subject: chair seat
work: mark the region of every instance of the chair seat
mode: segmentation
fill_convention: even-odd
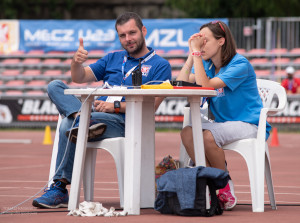
[[[95,171],[97,152],[98,149],[103,149],[107,151],[111,154],[115,161],[117,172],[119,188],[120,200],[120,206],[123,207],[124,201],[124,137],[117,137],[113,138],[105,139],[101,141],[93,142],[88,142],[86,151],[85,158],[84,166],[80,166],[80,171],[83,171],[83,176],[84,196],[86,201],[93,201],[94,195],[94,181]],[[49,185],[52,183],[52,179],[55,173],[56,159],[57,154],[58,150],[59,130],[62,118],[59,114],[59,116],[56,131],[53,147],[52,156],[49,175]],[[80,189],[80,185],[77,185],[71,182],[72,191],[76,191],[76,194],[70,195],[68,207],[69,210],[73,210],[78,207],[78,203],[76,202],[76,198],[79,197]],[[79,164],[74,163],[75,166]],[[81,174],[79,173],[73,173],[74,174]]]
[[[39,69],[29,69],[25,71],[24,70],[23,75],[28,76],[37,76],[41,75],[41,70]]]
[[[114,138],[105,139],[101,141],[93,142],[87,142],[87,148],[86,157],[84,169],[83,180],[85,190],[84,191],[84,196],[86,201],[93,201],[94,195],[94,181],[95,169],[96,161],[97,149],[101,149],[105,150],[111,154],[114,159],[116,165],[118,180],[119,188],[120,202],[120,206],[123,207],[124,205],[124,141],[125,137],[118,137]]]
[[[5,70],[0,74],[7,76],[18,76],[20,74],[20,70],[18,69],[7,69],[9,70]]]
[[[25,58],[22,63],[26,65],[36,65],[41,63],[41,59],[37,58]]]

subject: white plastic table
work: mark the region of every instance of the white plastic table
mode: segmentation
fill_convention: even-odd
[[[154,195],[155,187],[155,120],[154,97],[187,97],[190,104],[193,129],[193,134],[196,165],[200,165],[205,166],[205,156],[203,142],[201,117],[200,112],[200,102],[202,97],[211,97],[216,96],[216,91],[212,90],[198,89],[126,89],[115,88],[117,89],[69,89],[65,90],[65,94],[69,94],[81,96],[82,103],[81,115],[77,140],[75,158],[74,163],[83,163],[87,140],[87,134],[90,118],[91,109],[94,96],[126,96],[125,142],[124,205],[124,211],[131,215],[140,215],[140,207],[153,207],[155,199]],[[70,193],[70,200],[68,209],[71,210],[78,208],[79,202],[80,181],[82,178],[82,171],[78,174],[72,176],[72,183]],[[79,173],[78,166],[74,165],[73,172]]]

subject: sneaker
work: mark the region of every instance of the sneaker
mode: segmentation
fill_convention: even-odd
[[[100,123],[94,120],[90,120],[89,130],[88,135],[88,141],[99,137],[105,132],[107,126],[103,123]],[[78,132],[79,126],[79,116],[77,116],[74,126],[66,132],[66,135],[68,138],[71,131],[70,140],[74,143],[76,143],[77,139]]]
[[[222,206],[223,206],[224,210],[229,211],[233,209],[236,205],[237,203],[237,199],[234,193],[234,188],[232,180],[229,180],[228,184],[222,189],[220,189],[218,195],[217,195],[220,201]]]
[[[68,194],[68,190],[60,187],[59,186],[61,182],[60,181],[56,181],[58,182],[52,184],[50,187],[50,188],[45,189],[45,193],[40,197],[33,200],[32,204],[34,207],[45,208],[63,208],[68,207],[68,201],[69,197]]]
[[[189,158],[188,163],[186,167],[189,168],[194,168],[196,165],[195,164],[191,158]]]

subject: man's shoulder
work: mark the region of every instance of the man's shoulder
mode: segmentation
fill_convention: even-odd
[[[105,56],[100,59],[107,62],[113,62],[113,63],[117,62],[122,59],[123,61],[124,54],[125,56],[124,50],[114,50],[116,51],[111,51],[107,53],[106,54]]]
[[[281,85],[283,86],[287,84],[288,80],[288,78],[287,80],[286,78],[282,80]]]
[[[295,78],[295,80],[300,87],[300,78]]]
[[[124,56],[125,52],[124,50],[113,50],[115,51],[111,51],[106,54],[107,57],[113,57]]]
[[[169,61],[166,59],[157,54],[155,54],[154,58],[156,62],[158,62],[162,64],[169,64]]]

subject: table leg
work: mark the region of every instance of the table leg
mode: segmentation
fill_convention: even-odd
[[[141,157],[141,208],[153,208],[155,200],[155,116],[154,101],[155,101],[153,97],[144,97],[143,101],[143,105],[142,110],[143,108],[142,119],[142,136]]]
[[[89,97],[86,101],[86,102],[82,104],[78,133],[74,163],[72,175],[72,179],[68,206],[68,210],[73,210],[79,207],[81,181],[84,164],[86,150],[87,138],[87,133],[89,125],[91,109],[93,98],[94,97]],[[81,97],[82,101],[83,101],[88,97],[85,95]]]
[[[193,129],[192,127],[193,133],[194,148],[195,156],[195,161],[197,166],[206,166],[205,157],[204,146],[203,141],[202,126],[200,110],[200,103],[201,99],[198,95],[197,97],[189,97],[189,100],[191,112],[191,118]]]
[[[141,165],[141,147],[142,143],[141,139],[142,133],[142,103],[143,99],[142,96],[126,96],[126,109],[125,132],[125,164],[124,171],[125,175],[124,180],[124,211],[131,215],[140,215],[140,199]]]

